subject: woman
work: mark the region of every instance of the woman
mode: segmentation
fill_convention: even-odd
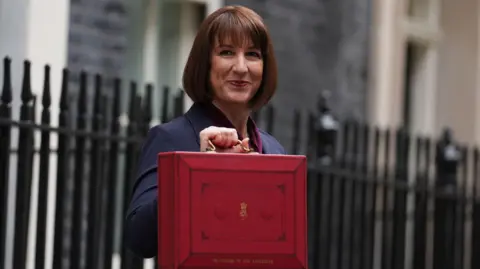
[[[260,108],[270,100],[276,90],[277,70],[276,63],[270,38],[261,17],[251,10],[241,6],[226,6],[213,13],[202,23],[193,44],[183,75],[183,84],[185,91],[194,102],[188,113],[170,122],[153,127],[149,132],[141,153],[138,173],[133,195],[127,216],[125,234],[128,247],[135,253],[142,257],[147,258],[155,256],[157,252],[157,156],[159,152],[181,151],[220,152],[278,154],[287,154],[275,138],[257,128],[250,116],[251,111]]]

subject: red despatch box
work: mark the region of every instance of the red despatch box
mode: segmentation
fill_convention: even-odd
[[[209,268],[253,268],[298,269],[307,269],[306,160],[305,156],[277,155],[228,154],[182,152],[159,153],[158,162],[158,259],[160,268],[166,269]]]

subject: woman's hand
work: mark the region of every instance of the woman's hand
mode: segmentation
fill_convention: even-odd
[[[234,153],[247,153],[249,148],[249,138],[246,138],[239,142],[238,136],[236,130],[232,128],[228,128],[218,127],[211,126],[201,131],[199,135],[200,145],[200,152],[211,152]],[[210,141],[215,147],[215,151],[207,151],[208,148],[211,148]]]

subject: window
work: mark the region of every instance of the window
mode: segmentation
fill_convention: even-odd
[[[417,113],[421,113],[420,109],[423,107],[418,106],[418,97],[421,91],[424,91],[426,80],[426,68],[425,64],[426,58],[426,48],[417,43],[411,42],[407,42],[405,48],[405,66],[403,78],[404,82],[403,90],[402,119],[402,123],[406,130],[412,130],[414,124],[413,120]]]
[[[429,15],[430,5],[430,0],[409,0],[408,7],[408,17],[414,18],[415,19],[424,20],[428,19]]]

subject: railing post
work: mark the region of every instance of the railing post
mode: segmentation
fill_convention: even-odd
[[[24,269],[26,266],[26,260],[28,236],[28,231],[30,212],[30,202],[32,178],[32,159],[34,140],[32,127],[20,127],[19,133],[17,177],[15,214],[14,241],[14,247],[13,268]],[[32,122],[33,111],[32,110],[32,96],[30,81],[30,61],[24,61],[24,75],[21,96],[20,121],[25,123]]]
[[[65,210],[65,201],[67,189],[66,184],[68,178],[70,163],[70,137],[67,133],[58,132],[58,139],[57,161],[56,190],[55,214],[54,235],[53,260],[52,269],[60,269],[64,268],[63,264],[64,260],[64,239],[66,235],[64,231],[64,225],[66,217]],[[59,116],[59,128],[68,128],[70,116],[69,111],[68,91],[69,73],[68,69],[63,69],[62,76],[62,81],[60,101],[59,105],[60,109]]]
[[[41,133],[40,160],[39,170],[38,205],[36,239],[35,262],[35,269],[43,269],[45,266],[46,233],[47,208],[48,204],[49,175],[50,157],[50,131],[46,130],[42,130]],[[41,118],[41,124],[45,126],[50,125],[50,107],[51,103],[50,86],[50,68],[47,64],[44,69],[44,84],[42,100],[42,106],[43,106]]]
[[[180,116],[184,114],[184,104],[185,92],[181,89],[180,89],[176,98],[175,98],[174,117],[175,118]]]
[[[390,269],[390,265],[392,254],[392,234],[391,201],[393,192],[390,185],[389,185],[392,181],[392,173],[390,165],[391,161],[391,153],[392,147],[391,142],[394,135],[391,130],[387,129],[384,134],[383,145],[384,152],[383,153],[384,158],[383,167],[383,176],[381,179],[381,185],[380,190],[382,194],[381,207],[381,220],[380,220],[382,229],[381,240],[381,251],[378,253],[375,253],[381,257],[381,268]]]
[[[142,124],[142,135],[145,136],[147,135],[149,130],[150,130],[150,125],[152,118],[153,111],[152,110],[153,85],[149,83],[146,87],[145,95],[143,100],[143,104],[142,108],[143,112],[143,116],[141,120]]]
[[[416,142],[415,160],[416,165],[415,178],[414,207],[414,217],[413,224],[414,228],[413,233],[413,250],[410,252],[413,254],[412,265],[412,269],[421,269],[425,268],[426,261],[427,247],[428,202],[429,198],[428,191],[428,182],[431,176],[428,168],[431,164],[430,147],[430,141],[427,139],[417,137]],[[422,168],[419,164],[424,163],[424,168]]]
[[[316,228],[310,230],[309,238],[310,242],[311,268],[327,268],[337,261],[330,259],[332,253],[338,253],[340,246],[338,242],[339,231],[336,226],[332,226],[331,222],[339,218],[341,214],[339,212],[343,209],[341,205],[340,194],[343,185],[338,184],[339,179],[331,173],[334,157],[334,150],[336,146],[337,137],[339,129],[338,122],[332,117],[324,95],[320,97],[318,105],[318,115],[310,114],[309,119],[309,136],[308,151],[313,154],[312,162],[316,170],[320,172],[313,178],[309,179],[309,198],[310,203],[309,210],[309,224]],[[331,208],[336,205],[336,211]]]
[[[377,207],[378,199],[377,199],[380,176],[380,166],[379,164],[381,152],[381,133],[380,129],[377,127],[373,129],[372,147],[370,163],[369,175],[371,176],[372,182],[368,185],[366,207],[367,217],[365,239],[365,250],[362,255],[364,258],[363,268],[374,268],[376,253],[375,251],[376,247],[376,230],[375,230],[377,223]]]
[[[445,129],[441,138],[436,146],[436,179],[437,195],[435,198],[434,255],[434,268],[455,268],[454,263],[454,255],[455,251],[454,247],[455,231],[455,197],[456,191],[458,166],[461,159],[461,153],[458,147],[454,141],[452,130]]]
[[[395,269],[404,267],[405,260],[406,228],[407,221],[406,217],[407,213],[407,201],[408,191],[394,186],[393,213],[393,227],[392,246],[394,250],[392,254],[391,267]],[[398,128],[396,136],[396,150],[395,183],[408,184],[408,159],[410,152],[410,138],[405,129],[403,128]]]
[[[454,215],[453,219],[454,237],[454,259],[453,263],[455,268],[464,268],[465,242],[465,225],[467,221],[466,217],[467,213],[466,209],[469,205],[470,201],[467,201],[468,194],[467,193],[467,189],[469,173],[469,167],[470,163],[469,156],[469,149],[465,146],[460,147],[461,173],[460,171],[461,176],[459,179],[460,183],[455,194],[453,198]]]
[[[138,104],[137,85],[132,81],[130,85],[129,114],[128,112],[129,120],[128,122],[127,137],[131,140],[127,141],[124,176],[123,211],[123,215],[122,219],[124,220],[126,216],[125,215],[128,210],[130,198],[132,194],[133,186],[135,179],[135,173],[136,157],[138,149],[138,144],[133,139],[137,137],[139,128],[137,122],[140,113]],[[126,248],[124,240],[122,240],[121,249],[121,269],[138,268],[143,268],[143,260],[136,257]],[[122,239],[125,232],[122,231]]]
[[[117,186],[119,184],[118,175],[118,166],[120,146],[120,141],[116,139],[110,139],[108,162],[108,167],[106,176],[108,181],[106,188],[106,201],[118,201],[118,193],[113,186]],[[115,226],[115,203],[109,202],[107,204],[105,232],[106,232],[105,239],[105,248],[104,257],[105,257],[102,269],[112,269],[112,263]],[[121,80],[117,78],[114,82],[114,88],[111,120],[109,128],[110,130],[109,134],[117,137],[120,130],[120,123],[119,119],[121,113],[120,109],[121,105]]]
[[[371,169],[373,162],[373,155],[370,147],[375,145],[371,140],[373,131],[367,124],[363,124],[362,133],[362,148],[360,149],[359,164],[361,176],[363,177],[363,182],[361,182],[361,211],[360,216],[362,225],[358,237],[358,253],[359,257],[358,264],[358,268],[369,268],[366,264],[369,259],[371,244],[370,228],[372,224],[371,217],[371,209],[373,205],[372,202],[374,194],[371,174]]]
[[[73,204],[71,233],[70,262],[70,268],[75,269],[79,269],[81,260],[81,245],[84,233],[82,228],[83,216],[85,186],[84,181],[85,165],[87,160],[85,150],[87,140],[85,134],[81,133],[76,135],[75,150],[74,188],[73,191]],[[86,132],[87,108],[88,101],[87,98],[87,75],[85,71],[82,71],[80,75],[80,90],[79,97],[77,101],[77,131],[82,132]]]
[[[100,237],[101,215],[103,205],[101,197],[104,183],[103,171],[102,152],[105,144],[102,138],[92,137],[91,141],[90,160],[90,164],[91,172],[88,178],[88,184],[89,188],[88,195],[88,211],[86,264],[86,268],[96,269],[99,265],[100,253],[97,248],[100,244]],[[101,76],[97,74],[95,77],[95,83],[94,104],[92,120],[92,132],[95,136],[100,135],[102,130],[104,117],[102,114],[104,103],[103,104],[102,81]]]
[[[6,241],[8,191],[10,158],[11,128],[10,122],[0,123],[0,269],[4,268],[5,261]],[[4,78],[2,90],[0,97],[0,120],[11,120],[11,107],[12,97],[11,74],[11,61],[9,58],[5,58],[3,63],[4,65]]]
[[[331,208],[333,223],[332,221],[331,227],[335,240],[332,248],[335,252],[333,262],[336,263],[337,268],[351,268],[349,264],[352,258],[351,253],[351,243],[350,241],[352,221],[350,217],[353,207],[352,203],[353,201],[353,182],[355,179],[346,175],[339,175],[334,180],[333,189],[339,191],[333,191],[332,195],[336,201],[335,206]],[[332,157],[333,163],[326,162],[322,164],[344,171],[351,171],[352,167],[352,154],[355,150],[355,141],[354,141],[356,130],[355,126],[352,121],[347,121],[342,124],[341,141],[341,150],[339,158]]]
[[[470,268],[480,268],[480,255],[473,255],[473,253],[480,253],[480,200],[478,188],[479,187],[480,171],[480,152],[478,148],[475,147],[473,157],[473,195],[472,218],[472,231],[471,251],[472,255],[470,260],[471,264]]]
[[[300,149],[301,135],[301,114],[299,110],[297,108],[294,112],[293,130],[292,148],[291,153],[294,154],[298,154]]]
[[[349,166],[354,175],[350,176],[348,180],[352,181],[352,197],[350,210],[351,211],[349,223],[351,223],[350,230],[350,245],[351,257],[349,267],[352,268],[359,268],[362,263],[363,259],[361,244],[365,241],[365,222],[366,224],[365,212],[366,196],[365,198],[367,184],[366,171],[364,170],[366,157],[366,147],[368,142],[365,137],[368,133],[363,124],[359,122],[354,122],[354,127],[352,147],[352,157]]]
[[[163,93],[161,111],[161,123],[165,123],[169,121],[170,117],[169,116],[169,109],[170,91],[168,87],[166,86],[165,86],[162,91]]]
[[[271,105],[269,105],[266,109],[266,117],[265,122],[266,120],[266,132],[272,135],[274,134],[274,130],[275,110],[273,106]]]

